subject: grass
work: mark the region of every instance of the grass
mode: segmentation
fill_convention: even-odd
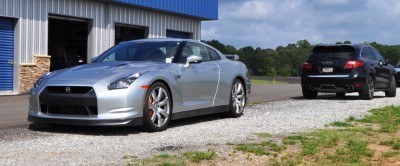
[[[286,82],[274,81],[266,80],[252,79],[249,81],[253,84],[289,84]]]
[[[258,145],[250,144],[238,144],[240,145],[236,145],[235,149],[241,151],[255,154],[256,155],[262,156],[263,155],[269,155],[270,153],[266,151],[267,150],[263,147]]]
[[[396,162],[400,162],[400,139],[398,135],[400,124],[400,107],[390,106],[384,108],[371,110],[370,114],[360,119],[352,117],[347,118],[345,122],[334,122],[328,125],[341,128],[326,128],[307,133],[300,133],[287,136],[278,136],[265,133],[256,133],[257,139],[252,143],[245,142],[240,144],[230,143],[226,145],[234,147],[231,158],[238,157],[234,153],[240,151],[249,157],[246,158],[247,165],[254,165],[260,163],[251,163],[261,156],[267,156],[269,163],[266,165],[387,165]],[[208,160],[207,165],[216,165],[212,162],[219,159],[226,160],[225,157],[221,158],[216,158],[216,152],[212,150],[206,151],[195,151],[185,152],[181,155],[172,155],[164,154],[145,159],[127,158],[128,163],[143,165],[179,165],[196,164],[203,161]],[[382,151],[382,145],[385,151]],[[236,161],[236,159],[231,160]]]
[[[387,157],[388,158],[398,156],[400,155],[400,152],[399,151],[395,151],[391,150],[390,151],[384,152],[382,154],[383,157]]]
[[[211,160],[216,156],[216,152],[213,150],[209,150],[205,151],[193,151],[185,152],[184,155],[186,158],[193,162],[199,162],[203,160]]]
[[[353,125],[347,122],[341,122],[338,121],[331,123],[330,126],[339,127],[353,127]]]
[[[147,165],[168,166],[184,166],[188,165],[189,161],[191,162],[198,163],[205,160],[210,160],[214,159],[217,155],[215,151],[213,150],[208,150],[206,151],[188,151],[183,153],[183,155],[178,155],[162,154],[153,156],[153,157],[141,159],[130,159],[127,157],[125,157],[128,166],[143,166]]]
[[[381,142],[380,144],[383,145],[390,146],[394,149],[396,150],[400,150],[400,139],[396,138],[392,138],[391,140]]]

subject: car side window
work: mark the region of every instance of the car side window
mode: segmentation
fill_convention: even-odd
[[[207,48],[211,59],[213,61],[221,60],[221,58],[216,51],[210,48]]]
[[[372,48],[371,49],[375,55],[377,60],[379,61],[380,60],[385,63],[386,63],[384,58],[382,56],[376,49]]]
[[[210,55],[209,55],[206,47],[199,44],[193,43],[187,43],[183,49],[182,54],[180,57],[180,63],[186,63],[186,60],[189,56],[194,55],[200,56],[204,59],[201,61],[205,62],[210,61]]]
[[[362,47],[362,51],[361,54],[362,58],[368,59],[371,60],[377,60],[377,59],[372,51],[369,47],[364,47],[363,49]]]

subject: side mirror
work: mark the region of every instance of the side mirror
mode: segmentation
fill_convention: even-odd
[[[93,56],[95,57],[92,57],[90,62],[92,63],[95,59],[97,59],[98,56]]]
[[[379,66],[383,66],[384,64],[382,60],[378,60],[378,64]]]
[[[188,67],[192,64],[197,64],[202,62],[202,57],[195,55],[190,55],[187,59],[185,67]]]
[[[233,57],[233,61],[239,61],[239,56],[235,54]]]

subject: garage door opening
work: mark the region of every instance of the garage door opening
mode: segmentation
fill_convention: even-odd
[[[50,16],[49,19],[49,33],[48,39],[49,45],[48,50],[51,60],[50,71],[58,70],[78,65],[87,63],[87,55],[88,33],[88,27],[89,25],[87,20],[64,17]]]
[[[192,39],[192,35],[191,33],[176,31],[171,30],[167,30],[166,33],[166,37],[169,38],[173,38],[188,39]]]
[[[147,38],[147,28],[143,27],[130,26],[124,25],[115,25],[115,43],[116,45],[122,42],[127,41]]]

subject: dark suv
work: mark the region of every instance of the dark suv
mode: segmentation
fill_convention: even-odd
[[[336,93],[337,98],[344,97],[345,93],[358,92],[361,99],[370,100],[374,97],[374,91],[384,91],[387,98],[388,97],[396,97],[396,72],[394,67],[386,62],[377,50],[371,46],[359,44],[352,44],[350,45],[318,45],[313,50],[307,61],[303,64],[302,77],[302,90],[304,98],[309,99],[317,98],[318,92],[331,93]]]

